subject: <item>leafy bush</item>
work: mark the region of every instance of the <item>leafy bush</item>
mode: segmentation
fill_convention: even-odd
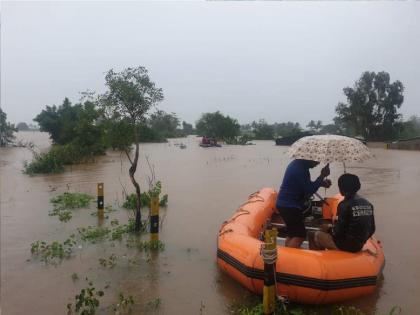
[[[45,153],[39,153],[33,152],[34,156],[33,160],[29,163],[25,161],[24,166],[24,173],[30,175],[39,174],[58,173],[64,171],[64,165],[71,165],[89,161],[95,156],[105,152],[105,148],[100,145],[101,144],[85,147],[87,146],[81,146],[74,144],[67,144],[63,145],[53,145],[49,151]]]
[[[62,194],[51,199],[50,202],[53,203],[55,208],[67,209],[71,209],[87,207],[92,200],[94,200],[94,197],[87,194],[81,193],[70,193],[66,192]]]
[[[76,314],[85,315],[94,315],[100,303],[99,298],[103,296],[104,292],[100,290],[97,290],[90,281],[88,288],[81,289],[80,293],[75,296],[75,303],[74,310]],[[68,313],[72,315],[73,307],[72,303],[67,304]]]
[[[73,251],[73,247],[76,245],[76,241],[74,239],[76,235],[72,235],[62,243],[55,241],[48,245],[45,241],[37,241],[31,244],[31,254],[40,258],[42,262],[56,264],[62,260],[70,257]]]
[[[66,192],[51,199],[50,202],[54,204],[54,208],[49,214],[49,216],[57,216],[61,222],[68,222],[72,217],[72,213],[68,210],[70,209],[86,207],[88,206],[93,197],[89,195],[81,193],[70,193]]]
[[[161,192],[161,183],[162,182],[158,181],[151,190],[141,193],[140,198],[140,200],[142,207],[150,207],[151,198],[154,196],[159,196]],[[126,201],[124,202],[123,207],[127,209],[136,209],[136,203],[137,197],[135,193],[132,193],[126,197]],[[159,206],[162,207],[166,207],[168,202],[168,195],[166,194],[160,198],[159,202]]]

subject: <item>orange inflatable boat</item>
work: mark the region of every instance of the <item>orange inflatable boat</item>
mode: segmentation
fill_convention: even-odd
[[[316,251],[307,249],[288,248],[281,245],[281,236],[277,243],[276,281],[277,294],[295,302],[311,304],[324,304],[342,301],[373,293],[376,288],[378,278],[384,265],[384,256],[380,242],[372,237],[366,243],[362,251],[357,253],[329,250]],[[275,222],[280,222],[275,213],[275,204],[277,193],[274,189],[265,188],[251,195],[246,203],[240,206],[232,218],[224,222],[219,232],[217,258],[219,267],[244,286],[256,294],[263,294],[264,264],[260,253],[260,249],[263,242],[260,240],[268,218]],[[323,204],[319,219],[312,221],[323,221],[330,220],[335,215],[340,197],[327,198],[327,204]]]

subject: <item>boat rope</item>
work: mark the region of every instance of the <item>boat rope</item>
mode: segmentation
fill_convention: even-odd
[[[262,243],[260,249],[260,255],[261,255],[264,262],[264,263],[269,264],[272,266],[273,273],[274,277],[276,297],[278,301],[279,301],[283,304],[285,304],[289,303],[288,299],[278,294],[277,281],[276,272],[277,252],[277,246],[273,249],[266,249],[264,246],[268,244]]]
[[[252,203],[259,202],[264,202],[265,200],[264,198],[258,195],[259,191],[252,193],[247,201],[239,206],[238,209],[235,214],[232,218],[228,220],[223,222],[221,227],[219,231],[219,235],[225,234],[223,233],[225,232],[221,232],[223,229],[227,224],[232,222],[237,219],[240,215],[250,214],[250,211],[243,208],[245,206]],[[251,200],[251,199],[255,197],[257,199]]]
[[[277,250],[276,246],[274,249],[266,249],[265,246],[266,244],[262,243],[260,249],[260,255],[261,255],[264,262],[264,263],[272,265],[276,265],[275,264],[277,260]]]

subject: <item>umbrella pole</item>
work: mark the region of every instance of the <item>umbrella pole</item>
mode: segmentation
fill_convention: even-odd
[[[341,162],[343,163],[344,173],[345,175],[346,173],[346,167],[345,162]]]

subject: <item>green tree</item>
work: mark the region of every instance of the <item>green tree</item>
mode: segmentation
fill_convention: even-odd
[[[148,124],[154,132],[158,134],[160,138],[168,138],[180,136],[179,132],[177,131],[178,125],[179,127],[180,121],[178,117],[177,117],[175,113],[167,113],[163,110],[159,110],[152,114],[148,120]]]
[[[138,233],[141,228],[141,193],[140,186],[134,176],[137,168],[139,153],[139,129],[134,127],[145,121],[146,116],[151,108],[164,99],[162,89],[156,87],[154,82],[150,80],[147,69],[143,67],[136,68],[128,68],[120,72],[114,72],[112,69],[108,71],[105,77],[105,81],[108,91],[99,97],[99,101],[105,112],[109,112],[111,117],[118,119],[125,120],[133,126],[135,147],[134,158],[131,157],[129,151],[124,150],[130,163],[129,173],[130,179],[136,191],[137,200],[136,201],[136,210],[135,229]]]
[[[30,129],[26,123],[24,122],[19,122],[16,126],[17,130],[20,131],[26,131],[30,130]]]
[[[12,142],[14,138],[15,138],[13,133],[17,131],[17,130],[14,125],[8,122],[7,121],[7,114],[0,109],[0,147],[3,147],[7,145]]]
[[[364,72],[355,84],[353,88],[347,87],[343,89],[344,93],[347,98],[347,103],[339,103],[336,108],[336,115],[335,121],[347,135],[361,135],[366,139],[376,139],[380,140],[394,138],[397,131],[396,126],[401,115],[397,111],[401,106],[404,100],[403,93],[404,89],[403,85],[400,81],[390,82],[390,75],[386,72]]]
[[[401,122],[400,127],[400,132],[399,137],[400,139],[404,139],[416,137],[420,136],[420,117],[416,116],[411,116],[407,121],[403,122]]]
[[[311,131],[315,133],[320,133],[323,127],[322,121],[319,120],[315,122],[316,121],[312,120],[307,124],[307,126],[310,130]]]
[[[252,122],[252,126],[254,135],[254,138],[258,140],[270,140],[274,139],[274,128],[273,126],[268,124],[264,119],[262,119],[257,122]]]
[[[275,123],[274,126],[273,125],[276,136],[283,137],[296,135],[301,133],[302,129],[299,123],[287,122],[285,123]]]
[[[206,136],[213,137],[227,141],[234,139],[239,135],[240,126],[237,120],[232,118],[228,116],[225,116],[218,111],[213,113],[206,113],[202,114],[201,118],[197,121],[196,125],[197,133],[200,135]]]
[[[319,133],[322,134],[341,134],[341,132],[339,128],[336,124],[326,124],[328,125],[323,125]]]
[[[100,114],[96,107],[95,103],[89,101],[85,101],[84,104],[78,104],[72,105],[68,98],[65,98],[63,102],[59,107],[54,106],[48,106],[39,114],[34,119],[34,121],[38,122],[41,131],[48,132],[54,144],[64,145],[72,143],[81,147],[98,147],[93,151],[103,151],[103,149],[99,149],[102,145],[101,130],[97,123],[100,116]]]

